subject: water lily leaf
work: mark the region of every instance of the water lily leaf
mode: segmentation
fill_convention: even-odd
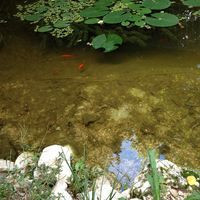
[[[143,17],[139,15],[133,15],[127,20],[133,22],[137,21],[141,21]]]
[[[142,21],[136,21],[135,24],[136,26],[143,27],[145,26],[146,22],[141,20]]]
[[[93,18],[100,17],[105,15],[110,12],[108,10],[100,9],[99,7],[99,9],[95,7],[91,7],[93,8],[87,8],[83,10],[80,14],[82,17]]]
[[[128,3],[128,8],[133,9],[131,10],[136,10],[136,11],[141,8],[141,4],[130,3],[129,5]]]
[[[110,24],[114,24],[121,23],[123,21],[122,14],[125,12],[123,11],[113,11],[115,12],[111,12],[103,17],[103,21],[106,23]]]
[[[149,14],[153,11],[151,9],[147,8],[142,8],[138,9],[137,13],[141,15]]]
[[[168,8],[171,4],[171,1],[169,0],[144,0],[142,5],[147,8],[156,10],[160,10]]]
[[[52,28],[54,27],[52,27],[48,25],[44,25],[46,26],[42,26],[37,29],[38,32],[48,32],[54,29]]]
[[[59,20],[53,24],[55,28],[64,28],[68,26],[70,26],[68,25],[70,24],[65,21]]]
[[[115,3],[114,2],[113,0],[101,0],[97,1],[94,5],[97,7],[105,7],[110,6]]]
[[[104,35],[106,34],[102,34],[98,36],[97,36],[93,39],[91,45],[92,43],[92,46],[96,49],[103,48],[104,50],[104,52],[110,52],[118,48],[118,45],[121,45],[123,41],[121,37],[119,35],[115,34],[110,34]]]
[[[107,41],[104,45],[103,47],[105,50],[103,51],[107,53],[108,52],[110,52],[115,50],[119,47],[117,46],[111,41]]]
[[[31,21],[32,22],[41,20],[43,17],[41,14],[34,14],[32,15],[26,15],[24,19],[28,21]]]
[[[150,16],[152,17],[146,17],[146,19],[145,20],[147,24],[157,27],[168,27],[173,26],[179,23],[179,21],[178,17],[172,14],[168,13],[155,13]]]
[[[92,19],[85,20],[84,23],[87,24],[96,24],[100,21],[99,20],[98,18],[90,18]]]
[[[130,22],[128,21],[124,21],[120,24],[123,26],[129,26],[130,24]]]
[[[183,4],[188,6],[191,7],[200,7],[200,0],[182,0]]]
[[[115,34],[108,34],[107,37],[107,41],[111,41],[115,43],[113,44],[117,44],[121,45],[123,41],[121,37],[119,35]]]
[[[103,34],[96,36],[92,41],[92,43],[91,43],[94,48],[97,49],[102,48],[104,44],[105,44],[107,39],[105,34]]]
[[[130,20],[128,19],[132,17],[132,14],[128,12],[129,13],[126,13],[122,15],[121,14],[122,21],[125,21]]]

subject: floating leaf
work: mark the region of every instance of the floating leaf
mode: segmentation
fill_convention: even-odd
[[[133,10],[137,10],[141,8],[141,4],[130,3],[129,5],[128,3],[128,8],[132,9]]]
[[[97,49],[102,48],[102,47],[105,43],[107,39],[105,34],[103,34],[96,36],[92,41],[92,43],[91,43],[94,48]]]
[[[130,22],[128,21],[124,21],[120,24],[123,26],[129,26],[130,24]]]
[[[24,18],[25,20],[30,21],[32,22],[41,20],[43,17],[41,14],[34,14],[32,15],[26,15]]]
[[[146,20],[145,20],[147,24],[157,27],[168,27],[173,26],[179,23],[179,21],[178,17],[172,14],[168,13],[155,13],[150,16],[152,17],[146,17]]]
[[[142,16],[138,15],[132,15],[128,20],[132,22],[139,21],[143,20],[142,19]]]
[[[145,26],[146,22],[145,24],[145,21],[141,21],[143,20],[139,21],[136,21],[135,24],[137,26],[141,27],[141,28]]]
[[[200,7],[200,0],[182,0],[183,4],[188,6],[191,7]]]
[[[100,21],[99,20],[98,18],[90,18],[92,19],[85,20],[84,23],[87,24],[96,24]]]
[[[68,25],[70,24],[65,21],[59,20],[53,24],[55,28],[64,28],[68,26],[70,26]]]
[[[93,8],[87,8],[83,10],[83,11],[79,14],[83,17],[91,18],[100,17],[105,15],[110,12],[108,10],[104,10],[99,8],[99,9],[95,7],[91,7]]]
[[[54,27],[52,27],[48,25],[40,27],[36,30],[39,32],[48,32],[54,29],[52,28]]]
[[[123,11],[116,11],[112,12],[104,16],[103,19],[104,22],[110,24],[115,24],[120,23],[125,19],[121,18],[124,17],[121,15],[125,12]]]
[[[156,10],[160,10],[168,8],[171,4],[171,1],[169,0],[144,0],[142,5],[147,8]]]
[[[151,9],[147,8],[141,8],[139,9],[138,9],[137,13],[141,15],[148,14],[150,14],[152,12]]]
[[[115,3],[114,2],[113,0],[101,0],[97,1],[94,5],[97,7],[103,7],[110,6]]]
[[[107,37],[107,41],[112,41],[116,44],[117,44],[121,45],[123,41],[121,37],[119,35],[115,34],[108,34]]]
[[[121,45],[123,41],[121,37],[119,35],[115,34],[107,34],[107,37],[105,34],[101,34],[101,35],[95,37],[92,42],[92,46],[96,49],[103,48],[105,49],[104,52],[109,52],[114,50],[118,48],[118,45]]]

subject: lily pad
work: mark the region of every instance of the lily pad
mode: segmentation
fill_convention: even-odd
[[[55,28],[64,28],[68,26],[70,26],[68,25],[70,24],[65,21],[59,20],[53,24]]]
[[[83,10],[80,14],[82,17],[93,18],[100,17],[105,15],[110,12],[107,10],[102,9],[94,7],[90,8],[87,8]]]
[[[129,26],[130,24],[130,22],[128,21],[124,21],[120,24],[123,26]]]
[[[113,0],[101,0],[97,1],[94,5],[97,7],[101,7],[104,6],[102,7],[110,6],[115,3],[114,2]]]
[[[107,39],[105,34],[103,34],[96,36],[92,41],[92,43],[91,43],[94,48],[97,49],[102,48],[102,47],[106,42]]]
[[[122,23],[120,22],[124,21],[122,14],[125,12],[123,11],[115,11],[113,12],[112,12],[104,16],[103,19],[104,22],[109,24],[113,24]]]
[[[41,14],[34,14],[32,15],[26,15],[24,19],[28,21],[31,21],[32,22],[41,20],[43,17]]]
[[[183,4],[188,6],[191,7],[200,7],[200,0],[182,0]]]
[[[98,18],[90,18],[92,19],[85,20],[84,23],[87,24],[96,24],[100,21],[99,20]]]
[[[137,26],[141,27],[141,28],[145,26],[146,22],[145,24],[145,21],[141,21],[143,20],[139,21],[136,21],[135,24]]]
[[[168,27],[173,26],[179,23],[179,21],[178,17],[172,14],[168,13],[155,13],[150,16],[152,17],[146,17],[145,22],[146,20],[146,23],[152,26],[159,27]]]
[[[170,7],[171,3],[171,1],[169,0],[144,0],[142,5],[147,8],[155,10],[160,10],[165,9],[169,7]]]
[[[134,22],[139,21],[143,19],[142,16],[135,14],[136,15],[132,15],[128,20],[132,22]]]
[[[118,48],[118,45],[121,45],[123,41],[121,37],[119,35],[115,34],[110,34],[104,35],[106,34],[102,34],[98,36],[97,36],[93,39],[92,43],[91,43],[94,48],[96,49],[103,48],[104,50],[104,52],[110,52]]]
[[[52,28],[54,27],[47,25],[46,26],[42,26],[37,29],[38,32],[48,32],[54,29]]]

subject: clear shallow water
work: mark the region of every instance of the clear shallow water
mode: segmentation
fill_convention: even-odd
[[[200,164],[200,139],[199,135],[200,129],[200,71],[197,66],[200,62],[200,52],[198,46],[186,49],[160,48],[143,49],[125,48],[111,54],[103,54],[87,48],[73,49],[50,49],[42,50],[37,39],[21,32],[15,33],[10,39],[7,44],[0,52],[0,137],[0,153],[2,158],[10,155],[10,149],[15,157],[18,153],[18,150],[25,146],[30,148],[37,149],[50,144],[71,144],[78,156],[83,155],[83,149],[86,144],[89,164],[96,164],[107,166],[112,158],[113,154],[117,155],[121,150],[121,142],[132,136],[134,131],[137,136],[137,142],[135,147],[141,155],[145,155],[148,148],[163,147],[159,149],[169,159],[181,165],[187,165],[198,168]],[[73,54],[75,58],[64,59],[61,54]],[[85,67],[82,72],[78,68],[82,62]],[[129,153],[136,159],[135,154]]]

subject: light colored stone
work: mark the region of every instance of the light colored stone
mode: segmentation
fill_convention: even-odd
[[[59,181],[58,181],[54,187],[52,191],[51,195],[55,197],[55,200],[73,200],[71,196],[67,191],[67,184],[63,179]]]
[[[15,166],[14,162],[7,160],[0,159],[0,172],[7,172],[12,170],[16,167]]]
[[[120,194],[117,190],[113,189],[113,188],[108,180],[105,176],[102,176],[98,178],[96,182],[95,199],[95,200],[102,199],[100,200],[105,200],[109,199],[109,197],[111,194],[114,195],[112,199],[113,200],[118,200],[119,197],[120,199]],[[92,194],[93,194],[91,190],[89,193],[89,199],[92,200]]]
[[[179,195],[177,190],[173,189],[171,189],[170,192],[172,196],[176,198],[178,195]]]
[[[15,164],[17,167],[18,168],[22,170],[23,170],[28,166],[33,164],[34,162],[33,160],[34,154],[30,152],[24,152],[20,154],[17,158],[15,162]]]
[[[71,165],[71,161],[72,151],[70,147],[68,146],[62,147],[64,146],[56,145],[53,145],[49,146],[44,149],[43,150],[38,162],[38,167],[42,166],[43,165],[53,168],[57,168],[59,165],[60,171],[57,176],[57,180],[61,180],[62,179],[69,183],[70,182],[70,178],[72,173],[69,166]],[[40,174],[37,168],[34,172],[34,177],[37,178],[41,175]]]
[[[121,198],[130,199],[130,189],[128,189],[124,191],[118,195],[118,198]]]
[[[147,180],[142,186],[140,189],[142,194],[146,193],[150,188],[151,187],[149,182]]]
[[[142,200],[138,198],[131,198],[133,199],[129,199],[132,200]]]

